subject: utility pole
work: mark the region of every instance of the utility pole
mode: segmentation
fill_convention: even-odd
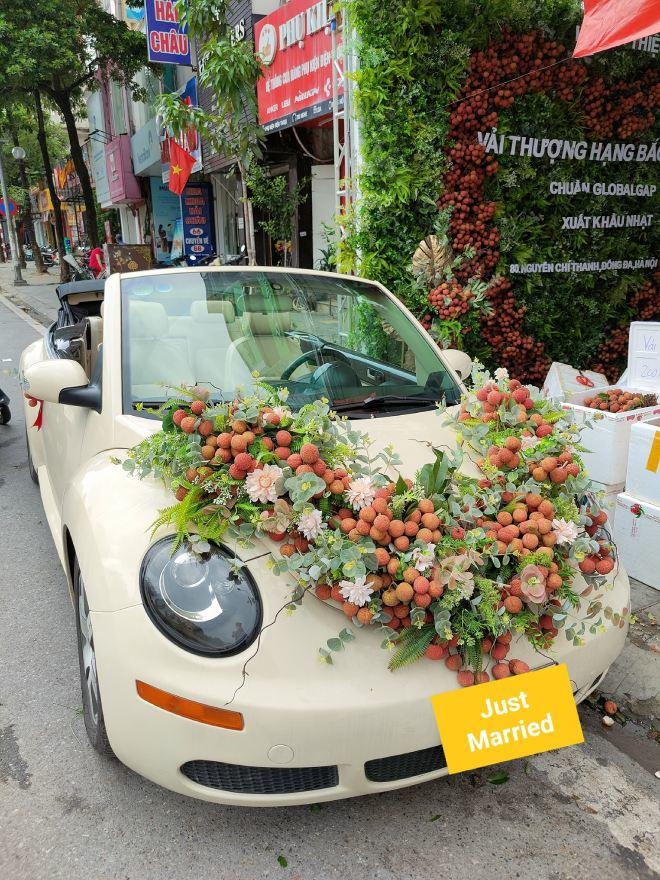
[[[15,227],[10,209],[10,203],[7,190],[1,152],[0,149],[0,187],[4,204],[5,212],[5,216],[9,233],[10,244],[14,266],[14,286],[22,286],[28,283],[22,278],[18,245]]]

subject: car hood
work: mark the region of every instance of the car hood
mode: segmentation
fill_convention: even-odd
[[[390,469],[389,476],[396,479],[398,470],[404,476],[413,477],[416,471],[426,463],[434,460],[433,447],[456,449],[456,432],[450,426],[444,425],[445,416],[435,410],[355,421],[351,423],[355,430],[368,435],[371,444],[369,450],[372,459],[391,445],[401,459],[400,465]],[[116,446],[128,450],[159,430],[160,422],[136,416],[124,415],[117,419]],[[238,557],[246,562],[272,552],[274,544],[268,539],[251,539],[249,546],[232,548]],[[156,490],[154,499],[158,510],[172,503],[172,496],[168,489],[154,480],[146,480],[152,490]],[[460,470],[467,475],[477,477],[482,476],[473,460],[466,455]]]

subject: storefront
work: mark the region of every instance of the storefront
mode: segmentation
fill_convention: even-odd
[[[131,147],[131,140],[127,134],[122,134],[113,138],[105,147],[105,162],[111,206],[119,208],[122,240],[126,243],[143,243],[143,225],[145,213],[144,199],[139,181],[132,170]]]
[[[271,174],[286,173],[291,190],[301,179],[308,182],[307,198],[298,210],[291,247],[292,264],[307,267],[324,266],[329,237],[335,227],[335,180],[332,126],[332,41],[330,3],[311,0],[292,0],[255,24],[255,44],[264,64],[264,74],[257,86],[259,121],[268,135],[267,146]],[[263,241],[268,262],[278,262],[278,252],[273,253],[273,242]],[[339,90],[339,107],[344,98]]]

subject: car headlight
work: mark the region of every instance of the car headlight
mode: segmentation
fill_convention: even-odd
[[[192,652],[208,656],[228,656],[246,649],[255,639],[259,631],[262,618],[262,608],[259,593],[252,578],[246,568],[235,568],[235,557],[222,547],[211,545],[211,550],[203,554],[194,553],[185,543],[172,553],[174,537],[167,537],[152,545],[145,556],[141,567],[140,580],[143,603],[152,621],[161,632],[178,645]]]

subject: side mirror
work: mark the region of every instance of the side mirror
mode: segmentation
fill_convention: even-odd
[[[90,385],[86,372],[80,364],[73,360],[61,359],[53,359],[34,364],[26,369],[22,382],[23,390],[35,398],[51,403],[58,403],[92,408],[99,412],[101,408],[101,391],[99,385]]]
[[[442,351],[442,355],[451,368],[457,373],[461,380],[465,380],[470,376],[472,369],[472,359],[465,352],[455,349],[447,349]]]

